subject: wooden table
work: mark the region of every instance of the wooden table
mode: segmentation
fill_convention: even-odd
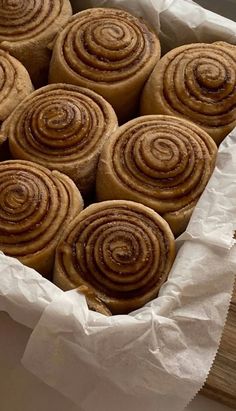
[[[203,394],[211,398],[221,402],[235,409],[236,409],[236,283],[235,285],[234,292],[226,324],[224,330],[219,350],[212,368],[204,387],[202,391]]]

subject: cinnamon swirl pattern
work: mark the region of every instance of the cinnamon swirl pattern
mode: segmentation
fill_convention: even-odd
[[[50,67],[49,82],[53,83],[62,82],[74,84],[89,88],[102,95],[114,108],[120,120],[123,121],[133,115],[137,107],[140,93],[143,86],[154,66],[160,57],[160,44],[155,34],[143,22],[123,10],[95,8],[86,10],[76,14],[71,18],[70,22],[57,38],[54,48]]]
[[[30,77],[27,71],[21,63],[7,52],[1,49],[0,50],[0,124],[7,118],[19,103],[33,91],[33,86],[31,82]]]
[[[100,96],[90,90],[67,84],[57,84],[43,87],[33,93],[19,105],[3,126],[2,131],[8,137],[11,152],[13,157],[36,162],[50,169],[56,169],[66,174],[73,179],[83,195],[89,194],[94,187],[97,163],[103,145],[110,135],[118,126],[117,117],[112,107]]]
[[[51,172],[45,168],[31,162],[10,160],[11,161],[4,161],[0,163],[0,250],[9,256],[15,257],[26,265],[35,269],[45,276],[50,276],[53,267],[55,250],[57,244],[63,231],[68,224],[83,208],[83,203],[79,191],[71,180],[66,176],[56,171]]]
[[[50,58],[50,52],[48,48],[49,44],[53,41],[58,32],[67,22],[72,14],[71,6],[69,0],[22,0],[12,1],[0,0],[0,39],[1,47],[10,52],[15,57],[22,62],[29,72],[34,84],[38,86],[46,82],[48,69]]]
[[[204,131],[189,121],[169,116],[155,115],[140,117],[127,123],[118,129],[110,138],[108,144],[104,147],[99,161],[97,177],[97,199],[101,201],[113,199],[123,199],[136,201],[150,207],[159,213],[169,224],[173,232],[176,236],[183,232],[187,225],[193,210],[209,179],[214,168],[217,148],[212,138]]]
[[[236,47],[223,42],[211,44],[192,44],[176,48],[165,55],[156,66],[145,86],[141,100],[141,114],[166,114],[180,116],[193,121],[210,134],[217,144],[220,144],[225,137],[236,125]]]
[[[64,290],[80,287],[85,286],[87,290],[85,296],[89,290],[96,295],[98,301],[106,305],[113,314],[126,313],[138,308],[157,296],[160,287],[167,278],[175,256],[175,245],[173,235],[167,223],[154,211],[140,204],[128,201],[110,201],[92,205],[87,208],[70,224],[57,248],[54,272],[54,282]]]

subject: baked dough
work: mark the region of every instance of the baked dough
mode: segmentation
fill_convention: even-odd
[[[119,118],[123,122],[135,114],[138,109],[140,94],[144,84],[160,57],[160,43],[153,31],[142,21],[123,10],[104,8],[93,8],[77,13],[71,18],[69,23],[56,39],[50,66],[49,83],[65,82],[89,88],[102,95],[114,108]]]
[[[117,117],[112,107],[100,96],[92,91],[77,86],[66,84],[53,84],[41,88],[33,93],[19,105],[2,127],[2,133],[8,137],[12,157],[36,162],[52,170],[55,169],[69,176],[75,183],[83,195],[87,196],[94,190],[97,164],[99,155],[110,134],[118,127]]]
[[[38,87],[43,84],[46,84],[51,53],[50,47],[55,39],[55,37],[61,29],[68,21],[72,14],[71,4],[69,0],[28,0],[8,1],[0,0],[0,46],[23,63],[29,72],[34,85]]]
[[[98,301],[106,305],[113,314],[127,313],[140,307],[157,296],[160,288],[167,278],[175,257],[175,244],[173,235],[166,221],[152,210],[144,205],[128,201],[118,201],[114,200],[91,205],[78,215],[70,224],[57,247],[53,281],[57,285],[64,290],[76,288],[86,286],[85,297],[90,289],[97,297]]]
[[[152,208],[164,217],[176,236],[185,230],[193,210],[213,171],[217,152],[217,148],[212,138],[204,131],[193,123],[176,117],[158,115],[140,117],[129,122],[118,129],[110,138],[102,152],[98,167],[96,190],[98,200],[123,199],[136,201]]]
[[[0,124],[9,116],[19,103],[27,97],[33,90],[33,86],[29,75],[27,71],[23,65],[19,61],[13,57],[7,52],[0,48]]]
[[[51,277],[54,260],[55,249],[63,232],[69,223],[83,209],[83,202],[79,191],[71,180],[66,176],[56,171],[50,171],[43,167],[31,162],[23,161],[12,160],[8,161],[4,161],[0,163],[0,250],[9,256],[16,257],[24,264],[35,269],[44,276]]]
[[[178,116],[185,118],[194,122],[206,131],[213,138],[218,146],[226,136],[236,125],[236,46],[221,42],[212,44],[197,43],[179,47],[167,53],[157,64],[144,88],[141,100],[141,115],[152,114],[162,114]]]

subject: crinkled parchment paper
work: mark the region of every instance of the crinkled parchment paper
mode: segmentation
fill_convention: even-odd
[[[204,383],[218,348],[231,296],[236,268],[236,248],[233,237],[236,226],[236,129],[221,146],[215,171],[195,210],[187,230],[178,240],[179,251],[167,283],[162,288],[159,297],[144,307],[128,315],[108,317],[88,310],[84,297],[75,290],[64,293],[33,270],[25,267],[16,260],[0,254],[0,310],[5,310],[17,321],[32,328],[32,333],[23,358],[23,365],[45,382],[70,398],[85,411],[157,411],[180,411],[189,403]],[[185,42],[227,40],[236,44],[236,24],[206,11],[193,3],[183,0],[102,0],[78,1],[73,4],[78,10],[87,6],[116,6],[125,8],[149,21],[159,33],[167,49]]]

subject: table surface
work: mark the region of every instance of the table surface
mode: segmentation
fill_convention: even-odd
[[[6,313],[0,312],[0,339],[1,343],[0,358],[0,388],[1,410],[8,411],[18,411],[22,410],[27,411],[50,411],[54,410],[61,411],[82,411],[70,401],[40,381],[30,373],[24,369],[20,362],[21,357],[23,353],[31,331],[27,328],[13,321]],[[198,395],[187,408],[186,411],[232,411],[232,409]]]
[[[198,3],[205,8],[210,10],[216,13],[224,16],[234,21],[236,21],[236,0],[193,0],[197,3]]]

